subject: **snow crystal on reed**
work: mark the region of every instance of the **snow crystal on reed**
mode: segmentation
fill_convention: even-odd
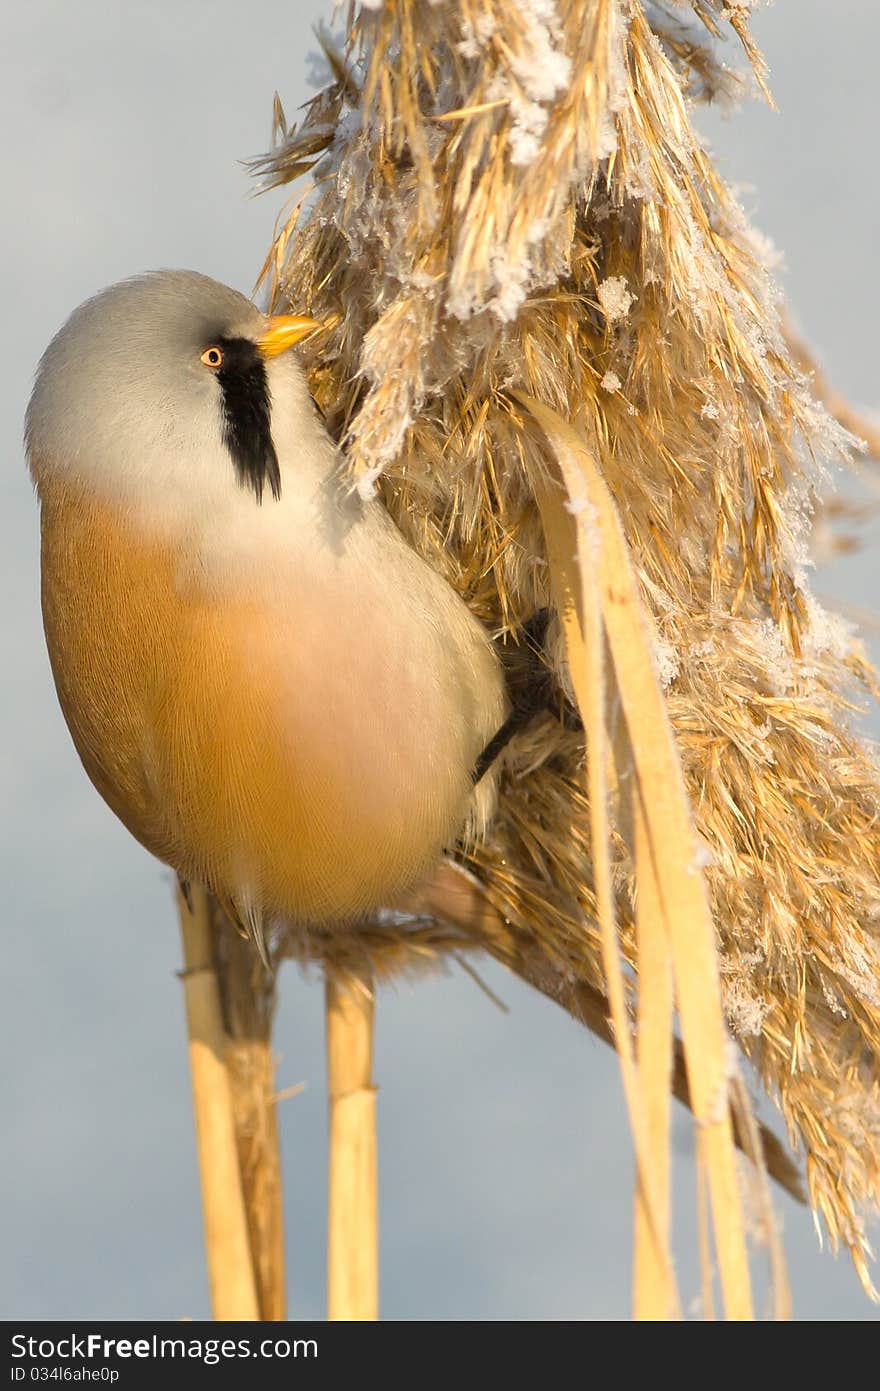
[[[493,257],[491,262],[497,288],[497,292],[491,301],[489,306],[499,319],[509,323],[515,319],[526,297],[529,284],[529,266],[524,260],[513,260],[502,251]]]
[[[657,674],[662,686],[667,689],[673,684],[678,674],[680,663],[679,655],[673,645],[656,635],[653,642],[653,652]]]
[[[498,71],[485,94],[488,102],[505,102],[510,116],[509,146],[511,162],[515,165],[528,165],[540,155],[542,137],[548,123],[548,112],[545,105],[567,88],[571,74],[571,60],[561,47],[561,29],[555,0],[514,0],[521,16],[520,40],[526,51],[509,53],[509,73]],[[478,60],[496,28],[494,16],[487,14],[462,23],[463,38],[457,49],[465,57]]]
[[[613,276],[605,279],[597,286],[597,293],[602,310],[608,323],[615,323],[626,318],[634,301],[635,296],[628,290],[625,277],[619,276]]]
[[[771,1008],[770,1003],[758,995],[742,977],[722,979],[722,998],[725,1012],[730,1028],[737,1037],[743,1039],[759,1037]]]
[[[480,59],[484,46],[496,31],[496,24],[494,16],[489,12],[484,12],[477,15],[472,19],[467,17],[463,18],[461,23],[462,39],[457,46],[457,50],[462,57],[469,59]]]
[[[511,69],[529,101],[534,104],[551,101],[557,94],[567,89],[571,75],[571,60],[560,46],[562,39],[560,23],[555,0],[526,0],[523,16],[525,24],[523,39],[528,51],[525,55],[515,53],[511,55]],[[545,125],[548,114],[542,110]],[[512,88],[511,97],[517,95]]]

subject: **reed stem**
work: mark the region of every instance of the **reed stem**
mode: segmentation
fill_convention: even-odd
[[[376,1091],[372,1081],[374,1004],[371,982],[328,969],[326,980],[326,1033],[329,1110],[328,1231],[328,1320],[377,1320],[378,1316],[378,1235]]]
[[[193,886],[190,907],[178,891],[184,962],[183,980],[204,1223],[205,1242],[212,1313],[215,1320],[258,1320],[259,1309],[240,1171],[227,1060],[228,1039],[224,1027],[218,983],[213,954],[210,908],[206,893]]]

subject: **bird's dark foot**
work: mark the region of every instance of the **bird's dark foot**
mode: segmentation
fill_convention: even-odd
[[[474,784],[479,782],[514,736],[529,726],[537,715],[548,711],[556,715],[567,730],[582,729],[581,717],[557,686],[546,656],[545,644],[551,613],[545,608],[536,612],[523,627],[523,639],[515,648],[501,647],[500,653],[506,672],[511,711],[504,723],[486,746],[477,761],[472,774]]]

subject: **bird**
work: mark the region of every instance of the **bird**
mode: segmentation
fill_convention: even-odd
[[[475,782],[486,782],[483,753],[511,717],[503,666],[491,634],[452,586],[409,545],[378,496],[360,497],[345,474],[344,459],[312,401],[296,345],[320,325],[307,314],[267,315],[241,293],[195,271],[164,270],[139,275],[103,290],[74,310],[41,357],[26,415],[24,447],[40,505],[42,615],[58,701],[82,764],[96,789],[133,836],[186,884],[198,883],[218,899],[262,953],[272,925],[350,927],[403,900],[474,821]]]

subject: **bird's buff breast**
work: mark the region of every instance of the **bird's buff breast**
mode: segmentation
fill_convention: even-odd
[[[105,504],[86,503],[61,485],[42,488],[42,600],[47,643],[61,706],[85,769],[107,803],[142,844],[184,876],[235,902],[299,922],[345,921],[394,900],[428,870],[464,819],[469,789],[465,773],[411,713],[418,694],[407,689],[407,675],[377,654],[356,614],[350,632],[321,612],[321,595],[290,593],[288,604],[204,591],[181,580],[180,554],[168,543],[146,538],[132,522]]]

